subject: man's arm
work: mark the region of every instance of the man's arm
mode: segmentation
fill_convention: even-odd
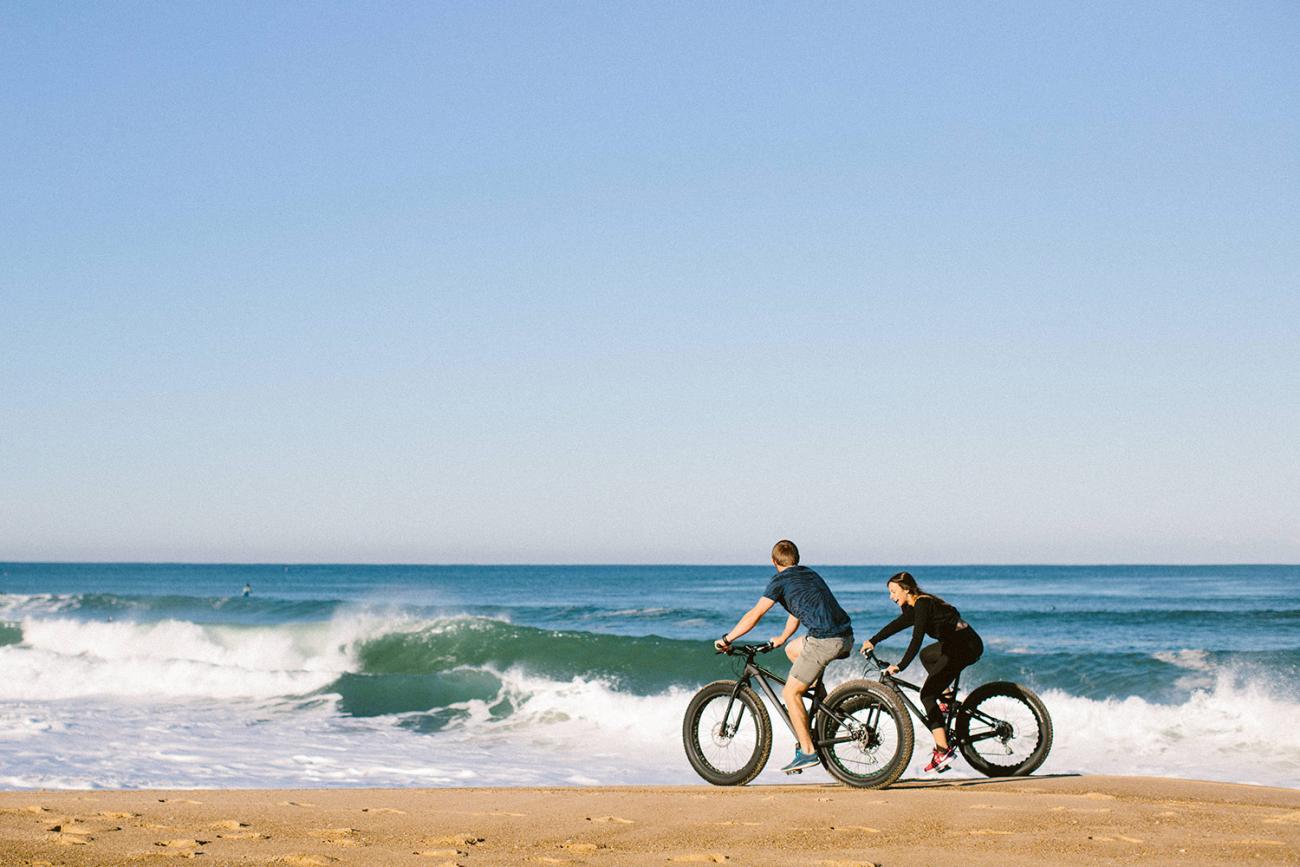
[[[746,614],[742,616],[735,626],[725,634],[721,640],[722,644],[729,645],[752,629],[775,603],[772,599],[763,596]]]
[[[771,642],[774,647],[780,647],[789,639],[800,626],[800,621],[791,613],[787,619],[784,630],[779,636],[772,639]]]

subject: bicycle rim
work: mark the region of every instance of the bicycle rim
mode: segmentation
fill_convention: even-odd
[[[759,773],[770,755],[771,743],[770,722],[756,694],[746,686],[732,701],[731,694],[734,683],[722,682],[705,687],[692,701],[685,720],[684,733],[688,758],[695,769],[704,779],[716,785],[740,785],[750,781]]]
[[[1015,684],[989,684],[974,691],[963,703],[958,730],[962,755],[974,769],[988,776],[1011,776],[1027,774],[1038,768],[1045,759],[1052,742],[1052,727],[1046,709],[1032,692]]]
[[[822,716],[819,732],[820,747],[827,770],[843,782],[857,787],[874,788],[890,785],[898,779],[911,757],[913,742],[913,731],[905,711],[894,698],[878,686],[846,684],[838,689],[827,700],[827,706],[844,720],[838,720],[828,714]]]

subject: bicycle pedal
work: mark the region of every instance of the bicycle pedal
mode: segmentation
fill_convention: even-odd
[[[804,769],[802,768],[797,768],[790,770],[784,772],[788,775],[802,774]]]

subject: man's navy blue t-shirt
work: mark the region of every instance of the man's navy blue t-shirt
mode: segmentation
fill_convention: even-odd
[[[816,638],[852,636],[851,619],[838,603],[823,579],[814,571],[803,566],[795,565],[775,574],[770,580],[762,596],[780,604],[807,628],[809,636]]]

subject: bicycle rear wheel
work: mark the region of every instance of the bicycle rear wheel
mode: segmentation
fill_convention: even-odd
[[[756,777],[766,764],[771,752],[772,734],[770,718],[758,695],[748,686],[742,686],[732,702],[732,695],[737,682],[723,680],[706,685],[691,699],[683,721],[683,741],[688,761],[702,778],[715,785],[744,785]]]
[[[954,732],[963,756],[974,769],[989,777],[1028,775],[1042,765],[1051,749],[1053,738],[1052,722],[1046,707],[1033,691],[1012,682],[991,682],[978,687],[965,698],[957,711]]]
[[[865,788],[881,788],[891,785],[901,776],[912,756],[914,737],[912,724],[905,707],[892,689],[874,681],[856,680],[840,685],[826,699],[823,712],[818,715],[816,742],[826,768],[836,778],[851,786]]]

